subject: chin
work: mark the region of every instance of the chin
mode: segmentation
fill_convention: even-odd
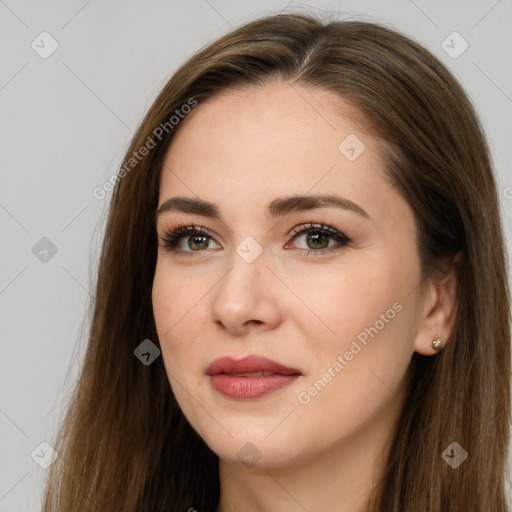
[[[296,461],[299,456],[295,451],[297,448],[297,444],[290,441],[291,438],[286,439],[278,436],[272,437],[273,435],[268,436],[268,429],[264,434],[263,432],[253,435],[244,434],[242,429],[232,437],[225,433],[220,439],[217,434],[211,439],[205,439],[205,441],[213,452],[221,459],[231,464],[249,468],[271,469],[286,466]]]

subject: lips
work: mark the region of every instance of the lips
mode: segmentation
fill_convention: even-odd
[[[298,370],[281,364],[277,362],[262,356],[250,355],[238,360],[230,357],[222,357],[213,361],[206,370],[207,375],[215,375],[224,374],[232,376],[249,378],[254,377],[263,377],[275,374],[288,376],[293,375],[301,375],[302,373]]]
[[[219,393],[231,399],[238,400],[249,400],[263,398],[294,383],[302,374],[299,370],[286,366],[264,357],[255,355],[250,355],[239,360],[229,357],[222,357],[212,362],[206,371],[209,377],[212,388]]]

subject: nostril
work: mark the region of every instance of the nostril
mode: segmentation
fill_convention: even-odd
[[[262,324],[264,322],[257,320],[250,320],[244,323],[246,324],[243,325],[249,325],[253,324],[258,325]]]

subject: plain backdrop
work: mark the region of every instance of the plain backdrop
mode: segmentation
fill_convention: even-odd
[[[412,36],[442,60],[461,82],[475,104],[489,139],[496,170],[509,254],[512,212],[511,133],[512,93],[512,4],[511,0],[449,1],[418,0],[317,2],[198,0],[182,1],[30,1],[0,0],[0,220],[1,224],[0,327],[0,512],[39,512],[45,471],[37,461],[37,455],[52,439],[79,367],[87,331],[87,313],[110,194],[103,200],[96,199],[91,192],[117,170],[134,130],[159,90],[181,63],[205,45],[241,24],[270,12],[289,11],[338,12],[336,16],[381,22]]]

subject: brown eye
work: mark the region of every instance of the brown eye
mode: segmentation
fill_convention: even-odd
[[[179,228],[173,231],[169,232],[166,231],[162,237],[162,243],[165,248],[170,251],[181,252],[200,252],[209,248],[209,242],[214,240],[211,236],[203,227],[199,228],[195,226],[180,226]],[[185,249],[181,241],[186,241]]]
[[[308,251],[307,254],[314,253],[322,254],[347,245],[352,241],[347,236],[330,226],[318,225],[311,223],[307,225],[301,225],[294,229],[292,241],[305,236],[305,247],[298,247],[299,250],[304,250]],[[329,245],[331,239],[334,243]]]

